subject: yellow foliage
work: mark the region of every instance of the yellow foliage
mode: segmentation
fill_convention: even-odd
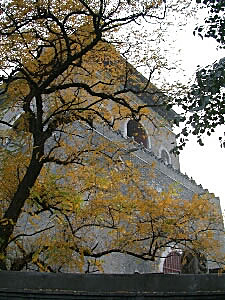
[[[215,232],[222,223],[221,216],[217,208],[211,201],[209,195],[200,196],[194,195],[191,201],[181,199],[175,185],[160,193],[152,186],[148,185],[143,179],[139,169],[131,160],[125,160],[125,166],[118,171],[112,159],[100,155],[102,148],[109,153],[115,151],[115,145],[106,142],[88,153],[88,159],[86,164],[78,165],[74,168],[70,165],[56,168],[50,164],[43,167],[37,181],[31,190],[29,199],[21,215],[21,222],[25,217],[29,226],[21,224],[14,235],[24,231],[24,226],[28,226],[30,232],[37,232],[37,237],[27,237],[27,242],[31,248],[38,249],[32,257],[33,263],[42,271],[48,271],[46,266],[57,267],[62,267],[68,270],[78,269],[81,273],[86,270],[88,258],[88,265],[102,271],[102,261],[91,257],[97,253],[119,249],[120,253],[132,252],[149,259],[153,259],[155,251],[160,255],[160,251],[170,242],[176,242],[179,248],[192,247],[198,250],[204,249],[204,253],[215,254],[219,257],[220,242]],[[2,203],[1,216],[20,179],[14,170],[20,170],[22,175],[26,167],[26,161],[30,158],[24,153],[18,153],[10,161],[5,159],[6,165],[2,164],[1,195]],[[72,146],[71,139],[68,145],[64,145],[65,153],[71,153]],[[90,145],[81,143],[81,148],[89,149]],[[9,220],[1,219],[1,225]],[[101,246],[95,246],[100,238]],[[45,265],[41,262],[40,257],[44,259]]]
[[[136,89],[157,90],[153,85],[138,81],[134,68],[125,60],[129,53],[135,52],[134,58],[143,52],[140,45],[140,33],[129,27],[129,35],[121,38],[121,30],[128,25],[136,24],[142,16],[148,18],[163,6],[163,1],[131,1],[130,5],[125,1],[104,1],[104,7],[100,6],[101,1],[45,0],[32,1],[28,0],[12,0],[2,3],[0,21],[1,50],[0,67],[3,73],[9,74],[1,87],[8,97],[1,114],[4,122],[5,108],[8,106],[10,116],[9,127],[13,126],[11,136],[14,142],[12,149],[2,149],[0,153],[0,260],[7,260],[8,265],[13,264],[15,254],[22,258],[27,258],[41,271],[64,269],[84,271],[87,266],[102,270],[100,257],[112,252],[131,253],[147,260],[154,260],[171,241],[181,248],[194,247],[216,255],[220,245],[214,233],[222,223],[220,215],[208,196],[202,197],[195,195],[190,202],[180,198],[180,192],[175,185],[160,193],[150,183],[147,179],[154,177],[154,166],[137,166],[132,154],[123,154],[127,146],[126,142],[110,142],[103,138],[97,141],[94,133],[98,126],[107,131],[108,127],[118,129],[121,120],[140,117],[141,121],[152,121],[155,127],[162,129],[167,123],[141,103]],[[158,56],[151,55],[151,59],[158,63]],[[140,61],[142,65],[148,60],[147,56]],[[153,95],[153,100],[157,105],[158,97]],[[21,116],[12,124],[18,112]],[[141,171],[146,171],[146,180],[142,175]],[[137,47],[133,49],[133,43],[137,41]],[[123,58],[118,50],[125,53]],[[125,43],[126,38],[130,44]]]

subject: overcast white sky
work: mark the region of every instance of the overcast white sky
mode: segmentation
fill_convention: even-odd
[[[208,137],[205,140],[205,147],[198,146],[193,136],[180,156],[181,171],[193,177],[199,185],[200,183],[216,196],[220,197],[222,209],[225,210],[225,149],[221,149],[218,140],[219,135],[223,134],[225,130],[225,125],[224,128],[219,128],[214,136]],[[181,49],[179,56],[181,63],[186,75],[190,76],[196,69],[198,64],[202,66],[211,64],[218,59],[225,56],[225,50],[217,50],[217,43],[212,39],[204,38],[203,40],[198,37],[194,37],[192,32],[194,26],[189,24],[185,28],[185,30],[181,31],[176,34],[176,40],[175,44],[178,49]]]

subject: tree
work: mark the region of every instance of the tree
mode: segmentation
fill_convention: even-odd
[[[205,20],[205,25],[201,25],[196,28],[195,31],[202,36],[203,35],[206,37],[211,37],[215,39],[220,45],[220,47],[224,48],[225,42],[224,35],[225,37],[225,21],[223,11],[224,13],[225,7],[224,1],[220,0],[212,0],[214,1],[206,0],[196,0],[196,3],[201,4],[201,3],[209,9],[209,15]]]
[[[186,96],[175,100],[176,104],[180,105],[185,112],[181,118],[181,120],[186,122],[180,135],[180,142],[176,150],[182,150],[182,149],[188,140],[188,135],[193,134],[197,136],[197,139],[200,145],[204,145],[202,141],[202,135],[206,133],[209,137],[214,131],[217,126],[224,125],[225,111],[225,95],[224,91],[225,83],[225,58],[221,58],[220,60],[203,68],[200,68],[196,73],[195,83],[190,88]],[[224,41],[225,31],[225,19],[224,17],[225,5],[224,1],[219,1],[197,0],[196,2],[204,7],[208,7],[209,11],[208,17],[205,20],[205,25],[201,25],[195,28],[194,34],[197,34],[203,38],[208,37],[214,38],[218,43],[221,48],[225,47]],[[225,147],[224,138],[220,137],[221,147]]]
[[[94,272],[103,268],[104,264],[101,259],[112,253],[122,253],[148,261],[153,261],[161,256],[164,249],[172,244],[174,248],[187,249],[203,252],[209,260],[216,261],[222,260],[220,239],[218,235],[222,222],[218,209],[211,201],[211,195],[199,196],[195,195],[191,201],[181,199],[175,188],[171,186],[168,190],[159,193],[149,183],[150,174],[143,178],[139,171],[149,172],[148,165],[136,167],[132,161],[132,157],[123,156],[122,152],[118,152],[118,145],[109,144],[103,140],[99,140],[101,148],[97,147],[96,152],[92,157],[90,153],[94,148],[89,149],[85,164],[65,165],[59,167],[53,172],[52,167],[48,165],[42,168],[41,173],[31,191],[13,233],[10,238],[5,259],[6,267],[11,270],[21,270],[25,268],[52,272],[77,270],[83,272]],[[27,163],[22,153],[11,154],[11,159],[6,159],[2,167],[2,172],[4,176],[1,181],[1,199],[4,199],[2,209],[7,208],[25,167]],[[112,152],[117,152],[117,156],[112,160]],[[7,219],[2,218],[1,224],[8,223]],[[116,157],[123,157],[123,161],[116,159]],[[104,160],[100,154],[104,153]]]
[[[191,202],[182,201],[172,191],[158,193],[145,182],[141,184],[141,175],[129,157],[129,152],[124,151],[122,142],[109,143],[104,139],[96,138],[95,128],[106,125],[116,130],[118,121],[124,118],[134,118],[137,122],[142,118],[153,118],[146,105],[131,102],[129,93],[137,94],[144,91],[151,93],[149,80],[138,85],[132,85],[134,78],[134,70],[118,53],[118,49],[125,49],[121,39],[120,30],[136,22],[141,18],[161,18],[167,6],[161,1],[145,2],[137,2],[118,1],[112,4],[105,1],[60,1],[56,0],[44,1],[12,0],[2,3],[0,17],[2,93],[1,110],[2,137],[11,140],[7,146],[1,149],[1,160],[0,259],[0,269],[21,270],[33,264],[40,270],[51,271],[59,270],[66,264],[82,269],[84,263],[99,267],[98,258],[113,252],[125,253],[147,260],[154,260],[163,248],[171,242],[189,247],[212,249],[212,244],[216,249],[218,245],[216,238],[210,245],[208,241],[215,229],[215,224],[220,222],[216,209],[208,200],[208,205],[203,205],[203,199],[195,199]],[[96,238],[107,233],[109,238],[99,245]],[[160,91],[155,90],[156,97]],[[130,46],[126,45],[125,53]],[[180,230],[176,229],[179,222]]]

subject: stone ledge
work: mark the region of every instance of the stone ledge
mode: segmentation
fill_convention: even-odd
[[[170,274],[85,274],[60,273],[56,274],[50,273],[20,272],[0,271],[0,299],[79,299],[156,299],[225,299],[225,274],[220,275],[216,274],[190,275]]]

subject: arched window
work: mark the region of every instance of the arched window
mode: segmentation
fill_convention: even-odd
[[[170,159],[169,155],[165,149],[162,149],[161,152],[161,157],[163,160],[165,164],[170,164]]]
[[[127,136],[129,137],[133,137],[136,142],[139,143],[143,143],[144,147],[147,148],[148,148],[148,138],[145,130],[141,124],[134,120],[129,120],[127,124]]]
[[[176,251],[171,251],[167,256],[164,261],[163,268],[163,272],[164,274],[171,273],[181,273],[181,255]]]

